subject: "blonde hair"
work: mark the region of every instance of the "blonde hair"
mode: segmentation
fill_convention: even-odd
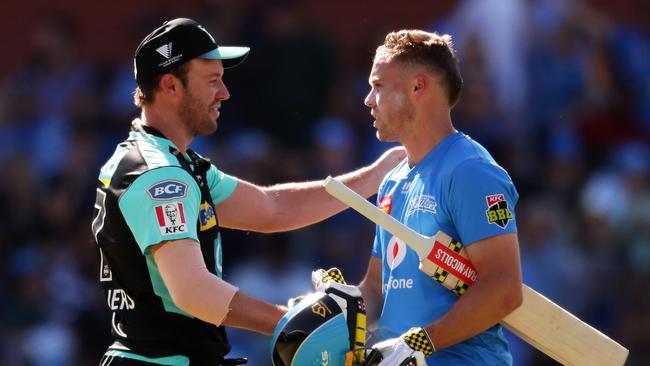
[[[386,35],[384,43],[377,48],[374,59],[385,58],[391,60],[424,66],[431,71],[441,75],[445,85],[450,106],[454,106],[459,98],[462,87],[462,79],[453,47],[452,37],[448,34],[440,35],[420,30],[409,29],[392,32]]]

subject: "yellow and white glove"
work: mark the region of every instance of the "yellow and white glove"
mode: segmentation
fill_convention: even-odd
[[[365,364],[365,360],[366,350],[365,346],[366,330],[366,323],[365,304],[358,287],[346,284],[341,271],[337,268],[330,268],[329,270],[319,269],[312,272],[312,283],[316,291],[325,293],[335,300],[344,314],[351,332],[350,335],[353,341],[352,349],[346,355],[346,365]]]
[[[376,364],[379,366],[426,366],[425,357],[430,355],[435,352],[435,348],[428,335],[423,328],[418,327],[409,329],[408,331],[399,337],[386,340],[378,343],[373,346],[371,352],[368,357],[369,364]]]
[[[334,267],[327,270],[319,269],[312,272],[312,283],[315,290],[320,292],[331,293],[331,289],[335,289],[351,297],[361,297],[361,293],[357,286],[347,285],[341,272],[338,268]]]

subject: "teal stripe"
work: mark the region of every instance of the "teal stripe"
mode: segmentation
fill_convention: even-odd
[[[104,180],[110,180],[123,157],[128,153],[129,149],[122,147],[118,146],[111,157],[100,170],[99,179]]]
[[[146,362],[163,365],[170,366],[189,366],[189,358],[185,356],[179,355],[169,356],[157,358],[151,358],[132,353],[119,350],[109,350],[104,354],[109,357],[119,357],[133,359]]]

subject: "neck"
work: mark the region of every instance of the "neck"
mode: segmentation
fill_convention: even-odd
[[[445,110],[437,114],[429,115],[429,118],[416,120],[415,128],[412,135],[400,142],[406,149],[409,166],[412,167],[416,165],[443,139],[456,132],[452,123],[449,110]]]
[[[185,129],[180,119],[175,116],[175,114],[170,111],[161,111],[155,108],[143,107],[140,119],[142,124],[154,128],[159,131],[168,139],[175,144],[179,151],[184,152],[186,151],[193,138]]]

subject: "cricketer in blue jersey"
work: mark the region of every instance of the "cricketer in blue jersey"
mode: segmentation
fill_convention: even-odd
[[[365,101],[371,112],[379,141],[399,141],[406,149],[408,158],[387,175],[380,186],[377,203],[380,208],[419,233],[430,236],[441,230],[465,245],[469,258],[478,272],[477,280],[460,298],[418,269],[419,259],[416,252],[381,227],[377,227],[375,240],[367,274],[359,286],[368,305],[369,317],[378,316],[377,332],[384,341],[372,346],[384,357],[379,365],[400,365],[411,360],[412,364],[449,365],[511,365],[513,361],[499,321],[521,304],[521,274],[515,210],[518,194],[509,175],[480,144],[455,129],[449,113],[459,98],[462,82],[450,36],[415,30],[404,30],[388,34],[383,45],[378,47],[369,79],[371,89]]]

